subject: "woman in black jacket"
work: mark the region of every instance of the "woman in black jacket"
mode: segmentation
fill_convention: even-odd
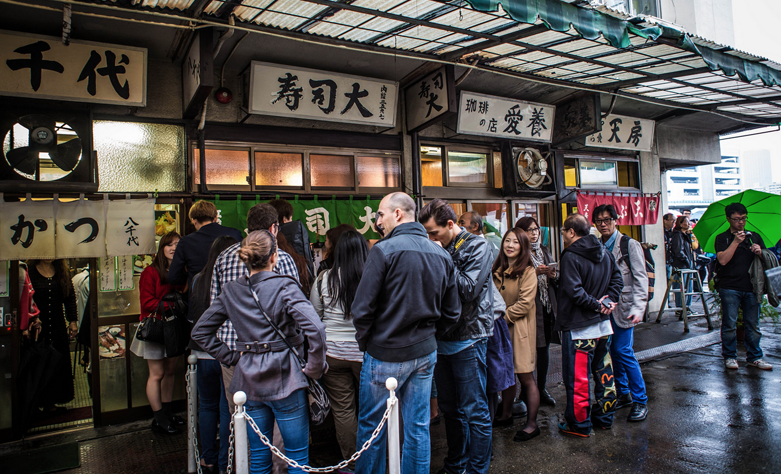
[[[683,270],[694,269],[694,260],[692,242],[692,237],[690,231],[690,224],[688,218],[684,216],[679,216],[676,220],[671,239],[671,254],[672,260],[671,264],[674,269]],[[693,286],[693,282],[690,276],[684,277],[684,287],[687,288],[686,292],[692,292]],[[681,308],[681,293],[675,293],[675,300],[677,308]],[[691,296],[687,296],[686,301],[687,308],[691,306]],[[680,288],[680,281],[674,284],[676,288]]]

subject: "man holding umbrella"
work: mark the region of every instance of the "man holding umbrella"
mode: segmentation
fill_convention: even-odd
[[[739,202],[732,202],[725,207],[725,213],[730,228],[715,237],[714,246],[717,254],[716,277],[716,284],[722,304],[723,317],[721,330],[722,342],[722,351],[726,369],[738,369],[737,352],[736,323],[739,309],[742,309],[745,328],[745,343],[748,366],[764,370],[772,370],[772,365],[762,359],[763,353],[760,347],[761,333],[759,327],[760,308],[750,279],[749,270],[755,255],[761,256],[762,249],[766,248],[762,238],[758,232],[749,232],[745,230],[748,212],[746,207]]]

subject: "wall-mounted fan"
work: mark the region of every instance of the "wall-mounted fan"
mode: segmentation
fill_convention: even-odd
[[[92,123],[88,114],[80,113],[27,109],[25,110],[6,110],[0,121],[0,136],[3,146],[0,161],[0,191],[45,191],[49,192],[68,191],[95,192],[97,189],[95,160],[92,151]]]
[[[537,148],[512,148],[513,160],[516,167],[522,183],[530,188],[537,189],[552,183],[552,178],[548,173],[547,152],[544,157]]]

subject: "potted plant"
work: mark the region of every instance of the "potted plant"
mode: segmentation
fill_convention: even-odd
[[[777,327],[780,315],[778,309],[769,304],[766,294],[760,306],[760,312],[759,321],[771,321]],[[710,311],[717,314],[723,319],[721,300],[718,291],[715,290],[714,279],[708,282],[709,289],[713,297],[712,303],[710,305]],[[743,342],[745,339],[745,329],[742,309],[739,309],[736,324],[736,334],[737,340]]]

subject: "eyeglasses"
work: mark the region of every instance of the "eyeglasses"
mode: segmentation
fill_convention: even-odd
[[[613,219],[611,218],[607,218],[609,219],[596,219],[595,222],[596,225],[607,224],[609,224]]]
[[[525,231],[528,233],[538,233],[540,232],[540,228],[530,228]]]
[[[747,216],[743,216],[745,217],[737,218],[729,218],[729,220],[736,223],[743,222],[743,223],[747,222]]]

